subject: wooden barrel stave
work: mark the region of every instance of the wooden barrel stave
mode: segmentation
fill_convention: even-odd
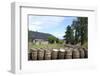
[[[44,50],[42,49],[37,49],[38,53],[38,55],[37,59],[40,60],[44,60]]]
[[[64,59],[65,54],[65,50],[63,49],[59,49],[58,55],[58,59]]]
[[[47,49],[45,49],[45,55],[44,59],[47,60],[51,60],[51,50]]]
[[[74,49],[70,48],[67,48],[69,49],[65,49],[65,59],[72,59],[72,50]]]
[[[31,52],[31,56],[32,60],[37,60],[37,50],[32,48],[31,50],[30,48]]]
[[[58,50],[56,49],[52,49],[51,58],[53,60],[58,59]]]
[[[73,58],[74,59],[79,59],[80,58],[80,54],[78,49],[75,48],[72,53],[74,54],[72,54]]]

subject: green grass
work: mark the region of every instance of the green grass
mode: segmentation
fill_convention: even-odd
[[[88,43],[86,42],[81,46],[84,48],[88,48]]]
[[[36,48],[57,48],[64,47],[60,44],[48,44],[46,45],[34,45],[31,47]]]
[[[30,43],[28,44],[29,48],[28,46],[29,50],[31,48],[61,48],[65,47],[61,44],[49,44],[45,45],[47,44],[42,45],[44,44],[39,45],[35,45],[35,44]]]

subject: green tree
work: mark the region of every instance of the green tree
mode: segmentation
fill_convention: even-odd
[[[74,30],[74,43],[76,44],[80,42],[80,37],[81,39],[80,35],[81,37],[81,31],[79,23],[77,20],[74,20],[72,23],[71,27],[74,28],[71,30]]]
[[[59,43],[60,41],[57,37],[56,39],[56,43]]]
[[[87,30],[88,32],[87,28],[88,29],[87,25],[88,27],[88,18],[86,17],[78,17],[76,18],[78,19],[73,21],[71,26],[73,29],[74,31],[75,29],[75,42],[74,40],[75,44],[76,44],[80,42],[82,46],[86,41],[87,43],[87,33],[88,35]]]
[[[83,45],[86,41],[87,43],[88,36],[87,38],[88,33],[88,29],[87,31],[88,27],[88,18],[86,17],[78,17],[78,21],[80,26],[81,32],[81,45]]]
[[[73,44],[74,38],[73,31],[70,25],[68,25],[66,29],[66,31],[64,37],[64,38],[66,42],[66,44]]]
[[[56,37],[50,36],[48,38],[49,43],[55,43],[57,39]]]
[[[59,40],[59,44],[63,44],[64,42],[64,40]]]

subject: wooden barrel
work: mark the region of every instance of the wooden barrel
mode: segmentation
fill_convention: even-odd
[[[51,60],[51,51],[52,50],[48,49],[43,50],[45,51],[45,53],[44,56],[45,54],[44,59],[47,60]]]
[[[83,47],[85,54],[85,58],[88,58],[88,49],[84,48]]]
[[[79,48],[80,56],[80,58],[84,58],[85,57],[85,53],[83,49],[84,48]]]
[[[64,59],[65,51],[64,49],[59,49],[58,55],[58,59]]]
[[[32,60],[32,53],[28,53],[28,60]]]
[[[65,49],[65,59],[72,59],[72,50],[74,49],[70,48],[67,48],[69,49]]]
[[[30,49],[31,51],[31,59],[33,60],[37,60],[37,50],[32,48]]]
[[[58,57],[58,50],[56,49],[52,49],[51,58],[52,59],[57,59]]]
[[[72,53],[73,59],[77,59],[80,58],[80,53],[78,49],[76,48],[75,47]]]
[[[42,49],[37,49],[38,51],[38,55],[37,59],[39,60],[43,60],[44,58],[44,50]]]

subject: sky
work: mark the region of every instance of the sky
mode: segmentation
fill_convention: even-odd
[[[72,24],[72,21],[76,19],[78,17],[66,16],[41,16],[29,15],[29,24],[28,29],[32,31],[36,31],[40,32],[47,33],[51,34],[60,39],[63,39],[63,37],[65,34],[66,28],[67,26]]]

